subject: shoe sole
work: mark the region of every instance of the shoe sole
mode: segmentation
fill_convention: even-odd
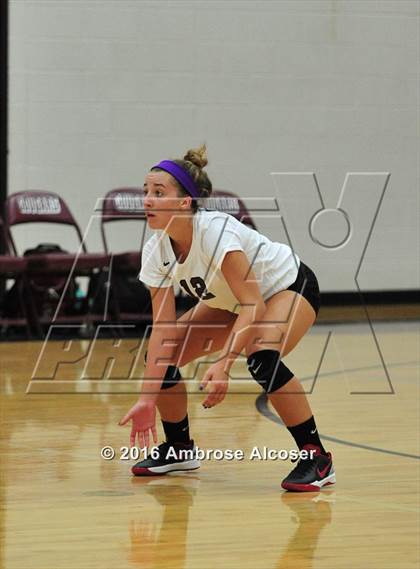
[[[200,467],[200,461],[196,460],[187,461],[154,467],[142,467],[132,466],[132,473],[136,476],[154,476],[168,474],[166,473],[177,471],[186,471],[195,470]]]
[[[299,492],[314,492],[319,491],[322,487],[332,485],[336,483],[336,478],[335,473],[333,470],[329,475],[321,480],[314,481],[310,484],[300,484],[284,482],[283,481],[281,485],[285,490]]]

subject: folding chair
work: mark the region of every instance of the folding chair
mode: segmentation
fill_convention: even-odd
[[[117,315],[123,321],[150,321],[152,316],[151,303],[149,291],[138,278],[141,266],[141,254],[147,226],[144,210],[144,193],[142,188],[136,187],[124,187],[114,189],[108,192],[103,199],[101,214],[101,233],[105,253],[110,254],[108,240],[106,234],[105,226],[111,222],[132,221],[139,220],[139,237],[136,250],[113,254],[111,282],[111,286],[115,292],[114,299]],[[139,291],[137,308],[121,310],[119,299],[122,294],[121,277],[128,282],[135,283]]]
[[[103,253],[88,253],[79,227],[69,208],[62,197],[53,192],[37,190],[17,192],[8,197],[5,204],[7,237],[15,254],[17,255],[17,249],[11,233],[11,228],[19,224],[40,223],[51,223],[71,226],[76,232],[79,243],[79,253],[71,253],[35,254],[27,258],[27,272],[29,281],[37,276],[48,276],[67,275],[66,284],[56,307],[53,317],[41,314],[37,316],[37,330],[40,335],[42,331],[41,326],[43,324],[79,322],[86,325],[95,321],[106,320],[107,313],[95,314],[90,311],[101,277],[109,272],[110,256]],[[89,283],[87,299],[87,311],[83,314],[60,314],[60,308],[72,276],[84,276],[89,277]]]
[[[246,225],[247,225],[253,229],[258,230],[245,204],[241,198],[234,193],[223,190],[213,190],[211,196],[205,200],[204,206],[211,209],[215,209],[230,214]]]
[[[1,336],[5,336],[9,326],[24,326],[28,338],[32,338],[31,325],[31,319],[27,304],[24,300],[25,295],[30,304],[32,298],[28,289],[26,277],[27,260],[22,257],[18,257],[10,253],[11,247],[3,221],[0,217],[0,238],[3,243],[5,253],[0,255],[0,274],[1,286],[4,293],[1,312],[0,312]],[[5,283],[9,278],[14,280],[17,301],[16,306],[21,316],[10,317],[6,315],[7,311],[11,307],[4,304],[4,299],[7,293],[4,287]]]
[[[117,188],[109,191],[103,199],[101,217],[101,232],[104,249],[107,254],[110,252],[105,230],[105,225],[110,222],[129,220],[138,220],[144,223],[138,245],[139,249],[113,255],[113,269],[133,271],[135,270],[140,271],[141,257],[141,251],[144,239],[146,227],[146,217],[144,211],[144,193],[142,188],[127,187],[125,188]]]

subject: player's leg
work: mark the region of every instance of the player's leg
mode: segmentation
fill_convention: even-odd
[[[250,373],[263,387],[271,403],[295,440],[300,450],[314,450],[316,457],[311,468],[307,468],[311,475],[303,476],[305,468],[312,465],[300,462],[294,471],[283,482],[283,488],[305,491],[315,490],[322,486],[336,482],[330,454],[326,452],[320,440],[313,415],[305,393],[299,381],[283,362],[282,358],[292,351],[316,320],[317,308],[310,295],[305,293],[307,298],[293,290],[286,290],[273,295],[266,303],[267,309],[261,322],[255,328],[252,340],[246,348]]]
[[[278,368],[283,370],[283,373],[272,374],[267,380],[265,387],[270,401],[286,425],[298,424],[311,417],[312,413],[308,400],[300,383],[293,373],[285,371],[281,359],[291,352],[314,323],[316,316],[314,310],[305,298],[293,291],[285,290],[271,297],[267,302],[267,310],[260,324],[256,329],[253,342],[246,347],[246,355],[250,358],[254,357],[257,361],[265,356],[275,358]],[[265,362],[261,369],[268,367]],[[273,365],[270,371],[275,371]],[[276,352],[270,355],[269,351]]]
[[[236,320],[237,315],[225,310],[211,308],[200,302],[177,319],[176,325],[172,330],[168,330],[167,336],[173,341],[174,346],[173,357],[168,374],[173,378],[164,381],[157,400],[157,406],[163,420],[170,421],[178,421],[185,416],[187,405],[187,398],[186,389],[179,368],[196,359],[206,354],[210,354],[222,349],[229,335]]]
[[[176,329],[172,331],[171,337],[174,341],[173,365],[169,368],[170,373],[174,379],[164,382],[157,399],[157,405],[168,441],[178,437],[180,443],[189,440],[187,409],[187,391],[179,368],[203,355],[212,353],[222,349],[238,315],[225,310],[214,309],[200,302],[181,316],[176,323]]]
[[[164,474],[176,470],[193,470],[201,466],[197,459],[186,460],[181,457],[181,452],[194,451],[194,441],[190,438],[187,405],[187,391],[179,368],[203,355],[212,353],[222,349],[238,315],[225,310],[211,308],[203,303],[199,303],[177,319],[175,327],[167,327],[166,331],[162,336],[162,342],[165,337],[173,342],[174,348],[173,354],[159,394],[156,403],[161,419],[166,438],[166,442],[159,446],[157,458],[149,457],[133,466],[132,471],[137,476]]]

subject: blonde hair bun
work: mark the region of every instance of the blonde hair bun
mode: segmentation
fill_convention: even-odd
[[[202,170],[208,163],[207,154],[207,149],[205,143],[196,149],[189,149],[184,156],[184,160],[190,162]]]

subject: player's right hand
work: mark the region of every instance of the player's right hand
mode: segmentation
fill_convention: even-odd
[[[131,418],[132,424],[130,439],[130,446],[132,447],[136,445],[137,436],[140,448],[148,447],[150,443],[150,432],[155,445],[158,441],[156,427],[156,407],[155,403],[140,399],[119,422],[119,426],[124,426]]]

